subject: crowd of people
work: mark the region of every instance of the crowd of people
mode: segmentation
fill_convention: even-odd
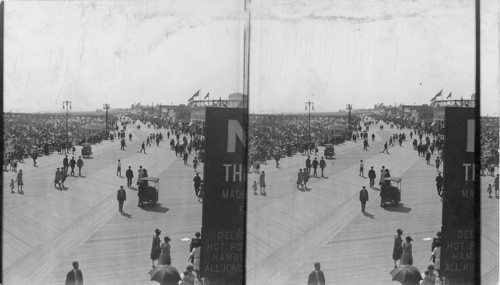
[[[481,120],[480,140],[481,144],[481,169],[482,175],[494,176],[495,171],[495,167],[499,165],[499,118],[483,117]]]
[[[68,126],[66,129],[66,115],[61,115],[27,114],[14,114],[4,113],[3,117],[4,123],[3,146],[4,160],[4,164],[9,163],[13,160],[21,161],[30,156],[48,155],[55,150],[60,153],[65,149],[70,149],[77,145],[87,142],[92,143],[98,143],[109,137],[108,133],[105,129],[105,120],[104,116],[83,116],[79,117],[71,116],[68,117]],[[108,125],[112,126],[116,124],[117,117],[111,116],[108,119]],[[94,128],[98,126],[101,128]]]
[[[348,123],[346,116],[316,117],[311,117],[309,126],[309,118],[304,116],[270,115],[260,116],[250,115],[248,147],[249,166],[254,164],[255,160],[265,164],[267,159],[275,159],[276,155],[281,156],[285,154],[289,156],[295,153],[300,152],[304,154],[315,150],[316,146],[322,146],[326,144],[340,144],[352,137],[352,132],[347,130],[341,131],[336,131],[331,129],[331,125],[340,125],[346,128]],[[351,125],[357,125],[360,120],[360,116],[352,116],[351,121]]]

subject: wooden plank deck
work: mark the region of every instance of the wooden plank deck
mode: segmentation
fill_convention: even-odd
[[[181,272],[187,265],[189,242],[182,241],[201,229],[202,206],[194,196],[192,167],[183,165],[181,157],[174,157],[165,140],[160,148],[150,147],[147,155],[137,153],[140,139],[153,130],[134,131],[134,142],[129,145],[126,152],[119,151],[119,142],[96,146],[96,158],[85,161],[84,178],[70,178],[67,183],[68,191],[55,191],[51,184],[54,168],[61,164],[63,156],[50,156],[39,159],[40,168],[32,168],[26,162],[25,195],[11,194],[4,178],[4,206],[3,259],[5,284],[62,284],[73,260],[78,260],[87,284],[158,284],[149,281],[151,239],[155,228],[160,228],[163,236],[170,235],[173,265]],[[336,148],[336,159],[327,160],[326,179],[312,178],[309,184],[310,191],[300,191],[295,188],[297,170],[304,167],[305,157],[298,155],[280,160],[280,169],[272,162],[260,168],[266,171],[267,196],[257,195],[249,188],[247,228],[247,284],[304,284],[315,260],[321,262],[328,283],[353,284],[391,284],[388,272],[392,269],[392,239],[398,226],[414,237],[414,262],[422,271],[427,264],[430,252],[430,242],[424,241],[423,237],[433,237],[440,226],[441,204],[434,185],[435,167],[426,165],[425,160],[418,157],[409,144],[390,148],[391,155],[380,154],[384,140],[390,132],[377,130],[376,142],[365,152],[360,143],[349,142]],[[370,199],[367,206],[367,217],[360,212],[358,194],[360,187],[369,183],[367,178],[358,177],[358,161],[364,159],[366,176],[370,165],[374,165],[378,177],[381,164],[390,169],[392,176],[403,176],[402,212],[379,208],[379,191],[369,189]],[[160,176],[160,205],[154,209],[137,207],[137,190],[128,189],[123,215],[117,211],[116,191],[126,180],[115,176],[115,162],[121,158],[123,176],[127,165],[131,165],[135,176],[139,164],[148,169],[149,176]],[[498,199],[483,199],[482,234],[482,268],[483,284],[496,284],[498,280]],[[16,279],[25,268],[35,268],[28,278]],[[248,174],[249,185],[259,178],[257,174]]]
[[[295,188],[296,171],[304,164],[305,156],[297,156],[280,160],[281,169],[272,169],[274,164],[260,167],[266,172],[267,196],[249,195],[249,206],[247,222],[247,284],[288,284],[287,280],[318,245],[341,233],[343,227],[347,225],[360,211],[358,195],[362,185],[368,186],[369,182],[367,178],[359,176],[359,160],[364,159],[366,176],[370,165],[376,166],[377,176],[381,165],[390,168],[392,176],[399,176],[409,169],[413,164],[424,161],[406,147],[391,147],[391,155],[381,154],[382,139],[389,134],[385,131],[377,131],[377,142],[371,146],[370,151],[363,151],[360,143],[349,142],[338,147],[336,159],[328,164],[326,171],[327,179],[311,178],[310,183],[310,191],[302,192]],[[257,175],[253,174],[248,181],[256,179]],[[371,189],[372,195],[378,195],[377,191]]]

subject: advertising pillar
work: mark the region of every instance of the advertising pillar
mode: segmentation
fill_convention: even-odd
[[[442,227],[441,262],[441,273],[449,280],[449,284],[474,284],[475,275],[479,273],[479,259],[476,255],[477,251],[480,219],[478,214],[480,167],[476,163],[476,147],[475,143],[476,125],[476,110],[472,108],[456,108],[446,107],[445,112],[445,139],[443,168],[444,172]]]
[[[247,193],[246,188],[247,173],[246,162],[246,137],[248,129],[248,113],[246,109],[215,108],[206,108],[206,158],[204,162],[204,172],[205,194],[203,202],[201,263],[202,276],[206,278],[211,285],[239,285],[244,284],[245,264],[245,214]]]

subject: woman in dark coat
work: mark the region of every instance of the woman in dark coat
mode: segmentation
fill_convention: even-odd
[[[150,257],[152,261],[152,267],[155,268],[155,266],[154,261],[159,259],[161,252],[161,240],[159,236],[161,233],[162,232],[158,229],[155,230],[156,235],[153,238],[151,252]]]
[[[403,252],[403,241],[401,237],[401,236],[403,232],[401,229],[397,229],[397,236],[395,236],[394,243],[394,245],[392,257],[394,261],[394,268],[398,267],[397,266],[395,261],[400,260]]]

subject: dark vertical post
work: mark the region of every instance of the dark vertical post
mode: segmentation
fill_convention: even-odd
[[[69,109],[71,109],[71,101],[65,100],[67,101],[63,101],[63,110],[65,107],[66,111],[66,142],[64,148],[65,146],[65,154],[67,154],[67,149],[69,137],[68,120],[69,113]]]
[[[480,134],[481,126],[481,113],[480,115],[481,92],[481,21],[480,17],[481,13],[480,4],[481,0],[475,0],[475,19],[476,51],[476,63],[475,67],[476,71],[475,86],[475,100],[474,104],[475,112],[475,149],[474,147],[475,158],[474,162],[476,166],[481,166],[481,132]],[[474,274],[474,280],[475,284],[481,284],[481,270],[481,222],[474,224],[474,239],[476,243],[475,251],[474,253],[476,257],[474,261],[474,265],[475,269]],[[481,217],[481,206],[480,183],[475,185],[475,194],[476,192],[475,199],[474,215],[479,221]]]
[[[105,117],[106,123],[106,131],[108,131],[108,110],[110,107],[111,106],[107,103],[103,105],[103,109],[107,110],[106,111]]]
[[[309,153],[311,142],[311,129],[310,122],[311,108],[311,106],[314,111],[314,102],[309,101],[305,102],[306,106],[306,110],[308,110],[308,122],[309,130],[308,143],[308,147],[307,152]]]

